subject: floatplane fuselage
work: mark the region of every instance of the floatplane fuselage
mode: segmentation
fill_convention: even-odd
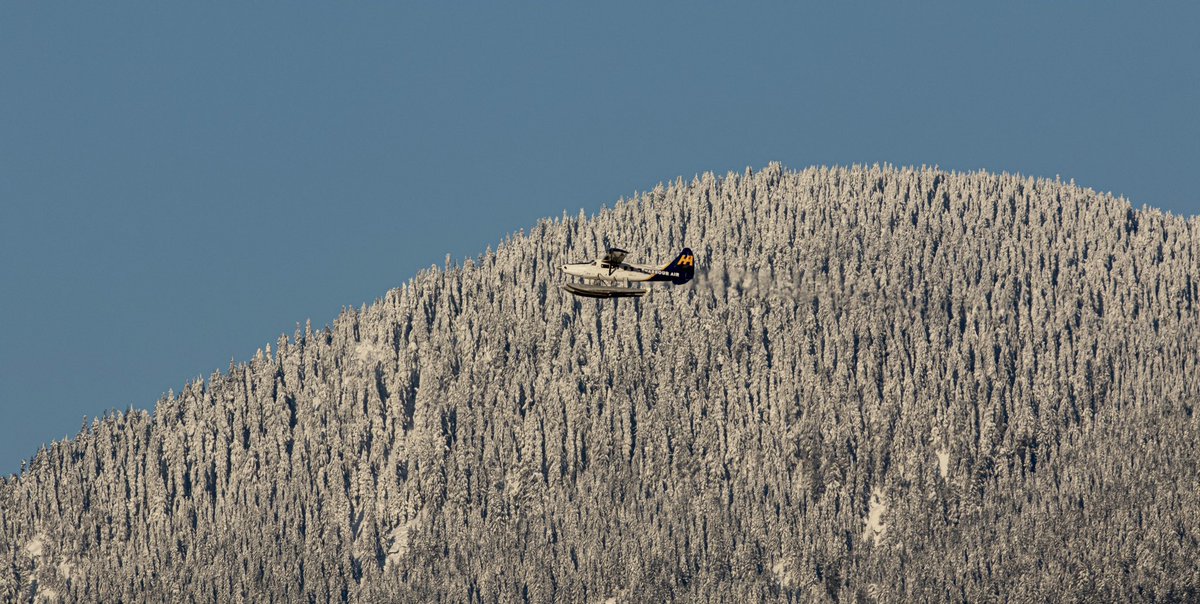
[[[644,295],[648,290],[628,286],[634,283],[659,282],[669,282],[673,284],[683,284],[691,280],[694,275],[694,256],[691,250],[686,248],[672,261],[664,265],[642,265],[623,262],[627,252],[618,248],[609,248],[604,256],[591,262],[563,264],[559,270],[568,275],[599,283],[609,283],[624,284],[624,286],[579,284],[569,283],[564,286],[567,292],[580,296],[606,298],[623,297],[635,297]]]

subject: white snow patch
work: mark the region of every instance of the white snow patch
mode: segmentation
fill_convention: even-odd
[[[24,549],[26,554],[34,558],[42,557],[44,551],[46,534],[42,533],[38,533],[25,545]]]
[[[64,558],[58,565],[58,569],[59,573],[64,579],[71,580],[74,578],[74,570],[75,564]]]
[[[786,588],[790,588],[796,584],[796,578],[789,565],[782,560],[774,562],[771,568],[772,572],[776,578],[780,586]]]
[[[886,499],[883,493],[880,489],[876,488],[872,490],[871,498],[863,535],[863,539],[866,541],[882,542],[887,526],[882,520],[883,516],[887,511]]]
[[[358,361],[369,364],[383,360],[385,351],[384,346],[378,343],[365,341],[360,341],[354,351],[354,356]]]
[[[410,535],[416,529],[419,524],[418,519],[414,517],[406,522],[395,527],[388,535],[389,543],[385,564],[385,570],[400,562],[401,559],[408,553],[410,545]]]
[[[940,449],[936,451],[939,473],[945,479],[948,475],[949,454],[945,449]]]

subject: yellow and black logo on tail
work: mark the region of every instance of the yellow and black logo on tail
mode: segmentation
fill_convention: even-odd
[[[694,276],[695,266],[694,254],[690,248],[684,248],[677,258],[662,270],[666,273],[661,280],[670,281],[675,284],[682,284],[691,280]]]

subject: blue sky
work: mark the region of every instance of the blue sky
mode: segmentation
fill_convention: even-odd
[[[151,407],[164,392],[241,360],[309,318],[318,326],[402,283],[422,267],[476,254],[541,217],[594,210],[661,181],[782,161],[787,167],[878,162],[1054,175],[1184,215],[1200,213],[1194,175],[1200,154],[1200,10],[1183,3],[904,3],[804,6],[759,2],[717,8],[709,3],[384,4],[9,3],[0,6],[0,470],[13,473],[43,443],[77,433],[82,420],[112,408]]]

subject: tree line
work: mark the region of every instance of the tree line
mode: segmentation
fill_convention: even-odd
[[[1200,599],[1200,422],[1194,414],[1200,388],[1200,223],[1061,182],[1014,175],[871,166],[790,171],[774,163],[761,171],[678,179],[598,212],[544,220],[475,258],[426,270],[371,304],[345,311],[324,329],[306,325],[227,370],[188,383],[147,411],[131,409],[86,421],[78,436],[44,447],[21,472],[0,481],[0,601],[526,602],[759,601],[1179,601]],[[696,252],[697,276],[689,285],[658,288],[642,300],[579,300],[559,290],[559,264],[594,257],[610,244],[632,250],[631,260],[654,261],[688,245]]]

